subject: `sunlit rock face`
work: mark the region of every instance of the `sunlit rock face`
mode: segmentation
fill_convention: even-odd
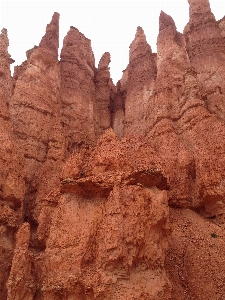
[[[91,43],[76,27],[71,26],[64,40],[59,59],[58,54],[59,14],[55,12],[39,45],[26,52],[27,60],[15,69],[14,76],[10,76],[10,65],[13,61],[8,52],[9,42],[6,29],[2,29],[0,36],[0,129],[0,295],[1,300],[112,300],[170,300],[200,300],[204,299],[217,300],[223,299],[225,292],[224,260],[225,200],[225,155],[224,92],[225,26],[224,18],[216,22],[208,0],[189,0],[190,10],[190,19],[183,34],[177,31],[175,21],[164,12],[160,12],[157,54],[153,53],[142,28],[138,27],[129,52],[129,63],[115,87],[110,76],[110,52],[104,52],[96,68]]]

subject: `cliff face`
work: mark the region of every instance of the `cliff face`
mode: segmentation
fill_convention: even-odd
[[[217,22],[211,11],[209,1],[198,0],[198,1],[189,0],[190,8],[190,20],[185,29],[184,32],[187,43],[187,51],[191,62],[198,74],[198,78],[204,89],[204,93],[203,97],[209,111],[216,114],[220,118],[224,120],[225,115],[224,100],[224,93],[225,87],[224,83],[225,69],[224,65],[225,51],[224,28],[224,21]]]
[[[41,165],[45,161],[48,149],[49,136],[52,128],[55,123],[55,118],[59,105],[59,94],[60,80],[58,66],[58,42],[59,20],[59,14],[54,14],[51,23],[47,26],[46,33],[39,46],[34,48],[29,54],[26,69],[19,75],[15,85],[13,95],[10,100],[9,108],[15,135],[19,146],[23,150],[26,163],[25,166],[29,178],[32,178],[35,172]]]
[[[154,85],[157,71],[155,58],[155,54],[152,53],[151,48],[148,44],[143,30],[140,26],[137,30],[134,41],[130,44],[129,63],[127,70],[127,84],[126,89],[125,112],[125,134],[132,133],[146,135],[146,128],[148,125],[149,112],[151,105],[150,99],[153,95]]]
[[[22,215],[23,205],[25,190],[25,181],[26,177],[23,168],[24,164],[24,160],[15,141],[11,120],[8,107],[13,90],[13,81],[10,75],[10,65],[13,61],[8,53],[8,42],[7,29],[2,29],[0,36],[0,103],[1,107],[0,118],[0,125],[1,129],[0,136],[0,263],[1,267],[0,282],[0,293],[5,300],[7,296],[6,282],[9,275],[13,253],[15,246],[15,235],[17,231],[22,224],[23,220]]]
[[[109,71],[110,53],[104,53],[96,69],[90,41],[72,25],[64,40],[60,62],[58,56],[59,13],[54,14],[39,45],[27,51],[27,59],[22,65],[15,68],[14,77],[10,77],[10,65],[13,61],[8,53],[7,29],[3,29],[0,38],[0,124],[2,129],[0,136],[0,258],[0,294],[2,300],[117,299],[187,300],[222,299],[225,293],[224,254],[225,244],[225,181],[224,64],[225,60],[224,19],[216,21],[211,11],[208,0],[190,0],[190,20],[182,34],[177,31],[174,20],[164,12],[160,13],[157,54],[152,53],[142,28],[138,27],[135,37],[130,46],[129,63],[120,81],[114,86]]]
[[[96,138],[99,138],[103,134],[105,130],[111,127],[112,123],[112,115],[111,117],[112,104],[116,91],[116,89],[110,77],[110,72],[108,66],[110,62],[110,53],[104,53],[99,62],[98,68],[96,72],[95,81],[95,91],[94,110],[95,128]]]

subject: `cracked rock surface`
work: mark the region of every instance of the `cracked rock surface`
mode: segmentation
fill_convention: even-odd
[[[8,51],[9,42],[6,28],[2,29],[0,36],[0,253],[0,300],[116,300],[223,300],[225,293],[225,274],[224,269],[225,251],[225,101],[225,20],[215,20],[208,0],[189,0],[190,18],[182,34],[177,31],[175,21],[165,12],[160,12],[157,53],[153,53],[142,28],[138,27],[129,52],[129,63],[118,83],[114,85],[110,76],[110,53],[104,52],[96,68],[90,40],[72,25],[65,37],[59,60],[58,56],[59,34],[59,13],[54,13],[39,44],[26,52],[27,60],[15,68],[14,76],[10,76],[10,65],[13,61]]]

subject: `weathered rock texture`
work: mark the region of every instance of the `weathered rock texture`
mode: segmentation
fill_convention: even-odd
[[[223,299],[225,292],[224,280],[225,282],[224,263],[225,254],[224,245],[224,230],[209,219],[203,218],[194,211],[186,209],[183,210],[171,208],[170,211],[170,218],[172,226],[172,234],[166,258],[166,268],[167,268],[170,280],[173,286],[172,299],[183,300],[190,299],[197,300],[204,299],[208,300],[213,299]]]
[[[8,108],[9,103],[13,90],[13,81],[10,75],[10,65],[13,61],[8,53],[8,42],[7,29],[2,29],[0,36],[0,104],[1,108],[0,115],[0,193],[0,264],[1,268],[0,277],[0,294],[5,300],[7,296],[6,287],[6,281],[10,271],[12,257],[15,244],[15,235],[18,229],[21,225],[23,221],[22,216],[23,203],[25,191],[25,174],[23,170],[23,158],[19,152],[18,145],[16,145],[10,116]]]
[[[96,88],[94,106],[95,129],[96,138],[99,138],[103,134],[105,130],[111,127],[112,122],[111,113],[112,107],[112,103],[116,90],[114,86],[110,77],[110,72],[108,66],[110,62],[110,53],[104,53],[99,62],[98,68],[96,73],[95,80]]]
[[[52,218],[50,231],[46,241],[46,249],[42,258],[43,275],[40,279],[42,287],[40,294],[45,299],[86,299],[169,299],[171,288],[164,269],[164,256],[168,241],[168,211],[166,186],[166,180],[155,164],[154,152],[146,141],[125,139],[119,142],[112,131],[109,131],[101,137],[96,148],[88,156],[87,152],[83,154],[83,162],[85,157],[85,169],[83,169],[83,177],[79,176],[84,165],[80,163],[81,156],[73,154],[73,158],[66,165],[62,173],[61,186],[61,196]],[[40,226],[45,227],[49,219],[41,217]],[[130,147],[133,143],[137,144],[134,152]],[[55,266],[55,257],[59,263],[56,270]],[[133,161],[128,162],[131,156]],[[146,161],[141,160],[145,157]]]
[[[13,299],[17,300],[22,299],[27,299],[32,300],[35,292],[35,287],[34,280],[32,277],[31,270],[32,258],[32,254],[29,250],[30,234],[30,227],[29,223],[24,223],[21,227],[17,233],[16,240],[16,244],[12,264],[10,275],[7,283],[8,295],[7,299]]]
[[[95,94],[95,86],[94,82],[95,72],[95,61],[91,46],[90,40],[89,40],[75,28],[71,26],[69,31],[64,39],[61,55],[60,67],[61,81],[61,87],[60,91],[61,95],[61,120],[65,133],[67,143],[66,148],[70,152],[85,143],[92,144],[94,143],[94,124],[93,105]]]
[[[13,79],[10,74],[10,65],[13,61],[8,53],[7,29],[3,29],[0,38],[0,201],[0,300],[93,300],[145,300],[203,300],[222,300],[225,293],[224,253],[225,209],[225,85],[225,18],[216,21],[207,0],[190,0],[190,20],[182,34],[177,31],[174,20],[164,12],[160,13],[157,54],[153,54],[142,29],[138,27],[134,40],[130,46],[129,63],[116,87],[110,77],[110,53],[104,53],[96,69],[90,41],[72,25],[64,40],[60,62],[58,56],[59,13],[55,13],[39,45],[27,51],[27,60],[15,69]]]
[[[210,8],[209,0],[189,0],[190,8],[190,20],[185,29],[184,32],[187,43],[187,51],[192,65],[197,72],[199,81],[201,82],[205,90],[204,99],[208,109],[211,113],[215,113],[219,117],[224,120],[225,118],[224,96],[225,90],[225,50],[224,27],[224,20],[217,22]]]
[[[151,98],[153,95],[154,85],[157,72],[156,64],[155,59],[155,54],[152,53],[151,48],[148,44],[143,30],[140,26],[137,30],[134,41],[130,44],[129,63],[127,70],[127,84],[126,89],[125,112],[125,134],[131,133],[145,135],[146,133],[146,127],[148,127],[148,122],[149,112],[151,108]]]
[[[54,14],[51,22],[47,27],[45,35],[40,43],[39,47],[34,48],[28,59],[26,69],[21,73],[16,82],[13,95],[10,101],[10,113],[14,130],[19,146],[23,150],[26,163],[25,167],[29,177],[31,179],[35,172],[46,159],[48,149],[49,135],[55,123],[55,120],[59,106],[59,94],[60,80],[58,68],[58,42],[59,20],[59,14]]]

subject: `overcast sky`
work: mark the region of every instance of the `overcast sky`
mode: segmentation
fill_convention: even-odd
[[[73,0],[75,1],[56,1],[52,0],[38,1],[22,1],[0,0],[0,28],[7,27],[10,43],[9,52],[15,61],[15,65],[19,65],[26,59],[25,52],[35,45],[38,45],[45,32],[46,25],[49,23],[54,12],[60,13],[60,52],[64,36],[66,35],[71,25],[79,29],[85,36],[91,40],[92,47],[95,57],[95,64],[98,65],[99,60],[104,52],[111,52],[111,65],[110,63],[111,76],[115,84],[121,78],[122,72],[126,67],[128,63],[129,46],[134,38],[137,26],[141,26],[144,29],[148,42],[151,46],[153,51],[156,52],[156,43],[158,32],[158,19],[161,10],[172,16],[176,24],[178,31],[183,32],[183,28],[187,24],[189,16],[189,9],[188,0],[167,0],[129,1],[125,0],[115,1],[110,0],[98,1],[93,0],[85,1]],[[225,14],[225,0],[210,0],[212,10],[217,20],[222,18]]]

